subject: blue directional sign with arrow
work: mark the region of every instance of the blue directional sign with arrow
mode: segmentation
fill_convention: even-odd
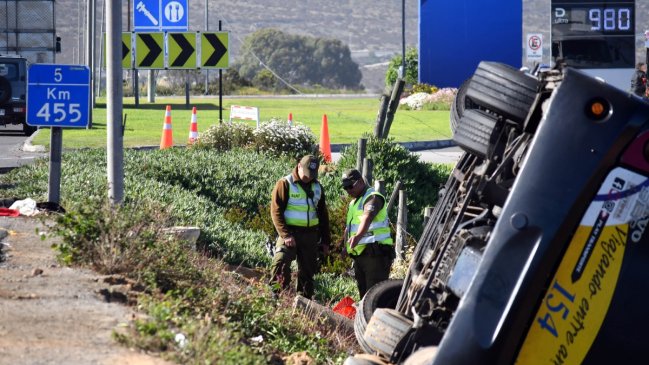
[[[88,126],[89,116],[90,72],[87,66],[72,65],[34,64],[29,68],[27,84],[27,124],[31,126],[62,127],[84,127]]]
[[[133,30],[136,32],[161,31],[188,31],[188,17],[189,11],[188,4],[188,0],[133,0],[133,22],[134,26]]]

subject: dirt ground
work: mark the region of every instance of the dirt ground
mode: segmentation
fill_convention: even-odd
[[[52,239],[42,241],[34,229],[41,224],[38,219],[20,217],[16,218],[0,217],[0,364],[57,364],[76,365],[95,364],[148,365],[169,364],[160,358],[129,349],[118,344],[111,337],[113,330],[122,327],[133,318],[135,312],[123,304],[107,302],[99,292],[109,287],[99,275],[88,270],[67,268],[58,265],[51,247]]]

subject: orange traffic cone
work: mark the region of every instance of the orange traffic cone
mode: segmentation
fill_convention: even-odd
[[[193,107],[192,111],[191,122],[190,127],[188,144],[192,144],[196,142],[198,139],[197,122],[196,107]]]
[[[328,163],[331,162],[331,150],[329,136],[328,127],[328,123],[326,114],[323,114],[321,129],[320,141],[319,148],[324,158],[324,161]]]
[[[289,113],[288,118],[288,124],[291,125],[293,124],[293,118],[292,113]]]
[[[171,106],[167,105],[166,109],[164,122],[161,141],[160,144],[160,149],[169,148],[173,146],[173,137],[172,133],[171,114]]]

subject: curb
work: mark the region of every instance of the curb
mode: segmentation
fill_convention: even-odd
[[[451,139],[446,139],[442,140],[423,141],[407,142],[396,142],[410,151],[417,151],[442,148],[456,146],[455,142]],[[331,144],[331,152],[340,152],[350,146],[352,144]]]
[[[43,145],[32,145],[32,140],[37,136],[41,129],[37,129],[31,136],[26,139],[21,148],[22,151],[27,152],[46,152],[45,146]]]

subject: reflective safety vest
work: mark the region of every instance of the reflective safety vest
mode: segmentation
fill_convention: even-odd
[[[347,242],[346,245],[347,252],[352,255],[360,255],[364,250],[367,244],[375,242],[379,244],[392,245],[393,241],[390,234],[390,229],[386,206],[385,203],[381,209],[371,222],[368,230],[355,247],[352,250]],[[364,210],[364,205],[368,198],[373,195],[381,196],[385,202],[385,197],[371,187],[367,189],[364,195],[349,203],[347,215],[347,226],[348,238],[357,233]]]
[[[317,214],[317,209],[318,203],[322,195],[322,190],[321,186],[317,181],[310,184],[314,195],[310,199],[304,189],[294,180],[292,174],[285,177],[289,184],[289,199],[283,215],[287,225],[303,227],[313,227],[319,225],[319,220]]]

